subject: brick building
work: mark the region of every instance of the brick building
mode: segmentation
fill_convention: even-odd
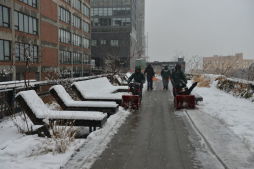
[[[248,59],[244,59],[243,57],[243,53],[238,53],[234,55],[224,56],[220,56],[216,55],[211,57],[204,57],[203,60],[203,70],[207,73],[222,74],[226,75],[230,75],[234,72],[238,70],[242,70],[247,69],[254,63],[254,60]]]
[[[90,58],[91,54],[90,45],[90,40],[91,36],[90,29],[90,0],[0,0],[0,81],[11,80],[22,80],[26,78],[41,80],[49,78],[50,75],[57,74],[66,77],[82,76],[90,71]],[[25,68],[28,63],[29,65],[29,69]]]

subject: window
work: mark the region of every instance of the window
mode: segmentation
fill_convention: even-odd
[[[26,4],[35,8],[37,8],[37,0],[18,0]]]
[[[73,64],[81,64],[82,62],[82,54],[77,52],[73,52],[72,54],[73,60]]]
[[[117,40],[111,40],[111,46],[113,46],[117,47],[119,45],[119,41]]]
[[[84,55],[83,58],[83,63],[85,64],[89,64],[90,63],[89,60],[89,55]]]
[[[91,42],[91,46],[97,46],[97,40],[92,40]]]
[[[73,15],[72,16],[72,25],[77,28],[81,28],[81,21],[80,17]]]
[[[89,33],[90,31],[90,27],[88,23],[84,21],[82,21],[82,30],[85,32]]]
[[[24,62],[25,61],[28,59],[30,59],[28,60],[35,63],[38,62],[38,47],[37,45],[33,45],[22,43],[17,42],[15,46],[16,56],[16,61]]]
[[[70,15],[71,15],[69,11],[61,7],[60,6],[59,12],[59,16],[60,20],[66,23],[70,23]]]
[[[72,6],[76,9],[80,11],[81,11],[81,1],[79,0],[72,0],[71,3],[72,1]]]
[[[71,33],[65,30],[61,29],[59,29],[59,36],[60,40],[59,38],[60,42],[69,44],[71,41]]]
[[[7,40],[1,40],[0,38],[0,61],[10,61],[11,59],[11,42]]]
[[[72,63],[71,60],[71,52],[67,51],[60,51],[60,60],[61,64],[71,64]]]
[[[8,27],[9,29],[10,25],[10,12],[9,8],[5,7],[0,5],[0,26],[3,27]]]
[[[15,29],[19,31],[31,34],[37,35],[38,33],[37,23],[37,19],[33,17],[26,15],[17,11],[16,10],[14,14],[15,18]]]
[[[106,45],[107,43],[106,42],[108,41],[104,40],[101,40],[100,43],[102,45]]]
[[[84,48],[89,48],[90,44],[89,46],[89,40],[85,38],[81,38],[83,39],[83,42],[82,43]]]
[[[82,14],[88,17],[90,17],[90,9],[84,4],[82,4]]]
[[[72,35],[72,44],[75,46],[81,46],[81,37],[79,35],[73,34]]]

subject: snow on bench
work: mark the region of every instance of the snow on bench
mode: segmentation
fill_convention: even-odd
[[[31,120],[35,125],[43,125],[46,123],[42,120],[47,119],[50,121],[63,120],[67,122],[68,121],[74,120],[73,125],[76,126],[81,126],[98,127],[102,127],[103,125],[106,121],[107,116],[101,112],[93,111],[58,111],[50,110],[44,103],[34,90],[27,90],[29,91],[25,91],[19,92],[16,96],[16,100],[25,111]]]
[[[122,79],[120,75],[114,75],[115,80],[117,81],[118,85],[125,86],[129,85],[128,84],[126,80]]]
[[[128,93],[126,92],[118,92],[121,91],[128,91],[128,86],[114,86],[109,82],[107,78],[103,77],[105,78],[99,78],[85,81],[75,82],[72,85],[73,88],[77,93],[81,100],[88,100],[107,101],[115,101],[119,104],[120,104],[122,99],[122,95],[128,95]]]
[[[114,114],[117,110],[118,108],[118,104],[115,103],[117,102],[111,102],[93,101],[76,101],[72,99],[72,98],[66,91],[62,85],[54,85],[56,86],[52,86],[49,90],[52,95],[56,100],[62,108],[62,109],[67,110],[89,111],[99,111],[107,113],[110,115]]]

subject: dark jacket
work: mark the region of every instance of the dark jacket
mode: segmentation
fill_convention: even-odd
[[[172,80],[171,78],[172,83],[175,88],[182,88],[186,87],[187,81],[185,74],[181,71],[174,71],[172,74]]]
[[[143,84],[145,81],[145,77],[143,73],[139,72],[136,72],[134,73],[129,77],[128,82],[129,84],[134,78],[134,82],[137,82]]]
[[[147,79],[150,79],[154,77],[155,75],[154,69],[153,69],[151,65],[148,65],[145,70],[144,73],[145,74],[147,75]]]
[[[161,75],[163,79],[169,79],[171,75],[171,73],[169,69],[164,69],[161,71]]]

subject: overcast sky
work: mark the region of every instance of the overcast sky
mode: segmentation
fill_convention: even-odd
[[[254,0],[146,0],[146,31],[149,35],[149,54],[150,60],[166,61],[171,60],[177,56],[182,55],[180,56],[190,57],[194,55],[207,56],[211,56],[216,54],[221,55],[228,55],[240,52],[244,53],[244,57],[254,59]]]

